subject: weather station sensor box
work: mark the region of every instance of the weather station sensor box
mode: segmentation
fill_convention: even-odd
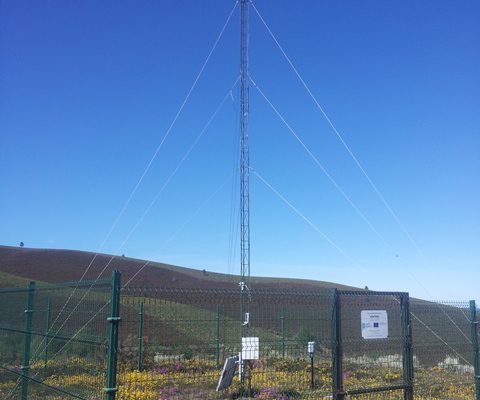
[[[315,342],[313,341],[309,341],[307,345],[307,349],[309,354],[314,354],[315,350]]]
[[[363,339],[384,339],[388,337],[388,316],[386,310],[362,310],[361,313],[361,331]]]
[[[257,337],[242,337],[242,346],[241,359],[244,360],[255,360],[259,359],[259,338]]]

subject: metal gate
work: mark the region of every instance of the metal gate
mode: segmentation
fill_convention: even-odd
[[[332,322],[333,398],[339,400],[350,398],[367,399],[394,399],[413,400],[413,363],[412,340],[408,293],[394,292],[350,291],[335,290],[333,294]]]

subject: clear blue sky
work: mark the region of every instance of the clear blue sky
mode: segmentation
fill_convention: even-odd
[[[323,279],[378,290],[403,290],[420,297],[440,299],[479,299],[480,217],[480,3],[476,1],[279,1],[255,0],[255,4],[322,106],[420,249],[416,249],[345,150],[269,36],[255,12],[251,10],[251,76],[380,235],[376,235],[327,178],[252,86],[250,91],[251,166],[348,256],[343,255],[302,219],[254,175],[251,184],[252,275]],[[237,162],[238,132],[238,86],[232,93],[179,170],[137,228],[132,230],[239,75],[239,18],[238,7],[188,101],[139,188],[104,246],[100,246],[173,120],[235,2],[221,0],[105,1],[57,1],[41,2],[5,0],[0,5],[0,244],[75,249],[121,254],[221,272],[238,272],[238,178],[231,177]]]

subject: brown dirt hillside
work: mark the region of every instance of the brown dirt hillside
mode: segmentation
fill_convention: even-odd
[[[84,271],[91,262],[95,254],[90,252],[69,250],[24,248],[5,246],[0,246],[0,286],[19,286],[23,279],[46,282],[56,282],[75,281],[80,279]],[[131,286],[179,287],[184,288],[235,288],[238,284],[238,276],[210,272],[186,268],[160,263],[152,262],[131,282]],[[106,265],[110,263],[101,277],[109,277],[114,268],[122,271],[122,281],[126,282],[144,265],[146,261],[121,256],[113,257],[106,254],[98,254],[90,267],[85,279],[95,279]],[[350,287],[333,283],[309,280],[274,278],[252,277],[252,284],[259,288],[306,289],[337,287],[343,289],[355,289]]]

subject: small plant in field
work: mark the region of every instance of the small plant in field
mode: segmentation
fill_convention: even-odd
[[[254,399],[263,400],[287,400],[291,398],[291,394],[281,391],[274,387],[269,387],[265,388],[261,388],[257,394],[255,394]]]
[[[316,341],[316,338],[306,326],[302,326],[297,334],[297,338],[296,338],[299,345],[303,347],[306,347],[308,342],[315,341]]]
[[[160,391],[160,395],[159,400],[168,400],[173,399],[178,395],[179,391],[179,389],[175,386],[166,386],[168,387],[165,387]]]

